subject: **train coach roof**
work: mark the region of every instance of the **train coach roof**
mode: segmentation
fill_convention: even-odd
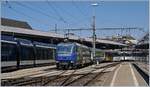
[[[89,47],[75,42],[69,42],[67,43],[62,43],[58,44],[58,46],[61,45],[75,45],[80,46],[85,48],[89,48]]]
[[[2,43],[6,43],[13,44],[17,44],[17,42],[15,41],[3,40],[1,40]]]
[[[28,46],[33,46],[32,42],[30,40],[19,38],[15,38],[15,40],[19,41],[21,45]]]
[[[59,43],[58,46],[61,45],[73,45],[75,43],[69,42],[67,43]]]
[[[37,46],[35,47],[47,48],[49,48],[56,49],[56,45],[45,43],[34,41],[33,43]]]

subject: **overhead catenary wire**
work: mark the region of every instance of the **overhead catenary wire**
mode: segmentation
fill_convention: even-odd
[[[129,30],[127,29],[133,30],[137,30],[142,31],[140,30],[144,28],[134,27],[124,27],[118,28],[120,27],[111,27],[113,28],[107,27],[109,28],[105,27],[103,28],[96,28],[97,31],[106,30],[106,31],[110,30],[108,31],[113,30]],[[74,28],[70,29],[56,29],[60,31],[62,30],[63,31],[73,31],[71,32],[76,31],[81,31],[79,32],[84,31],[91,31],[93,29],[91,28]],[[52,31],[54,31],[53,29]]]
[[[53,17],[55,17],[60,20],[67,25],[69,25],[61,15],[61,17],[57,15],[55,14],[57,13],[52,13],[54,12],[46,8],[48,10],[46,12],[48,15],[53,14]],[[33,7],[33,6],[37,8],[41,11],[45,10],[46,9],[39,7],[41,6],[36,7],[35,5],[31,6]],[[42,7],[47,7],[45,5]],[[54,23],[55,25],[59,23]],[[47,4],[49,6],[46,2],[45,4]],[[30,4],[30,3],[29,2],[29,4]],[[51,7],[50,6],[50,8],[51,8]]]
[[[6,6],[7,4],[9,9],[10,9],[17,14],[21,14],[19,15],[24,16],[27,18],[29,18],[38,23],[40,22],[41,23],[46,26],[50,24],[46,22],[41,20],[28,15],[21,11],[16,10],[16,9],[7,2],[6,1]]]
[[[81,15],[84,15],[82,16],[86,18],[87,19],[91,17],[87,17],[87,14],[81,10],[79,6],[77,5],[75,1],[72,0],[72,3],[77,10],[78,10]]]
[[[49,6],[50,6],[55,13],[61,18],[64,20],[64,18],[59,14],[58,10],[54,7],[54,2],[53,4],[51,3],[47,0],[46,1],[48,5]],[[78,21],[77,22],[77,23],[81,23],[81,20],[80,20]],[[68,15],[72,17],[74,17],[72,15],[68,14],[66,15]],[[74,18],[76,20],[79,18]],[[69,24],[72,22],[67,22]],[[87,27],[89,25],[84,25]],[[65,11],[63,10],[63,12],[67,12]],[[60,9],[62,9],[61,7]],[[75,25],[74,23],[73,25]],[[87,18],[86,17],[86,19],[87,19]],[[84,19],[84,21],[85,21],[85,20]],[[60,29],[60,31],[61,31],[61,30]],[[66,30],[65,29],[65,31],[66,31]],[[68,30],[67,29],[67,31],[68,31]]]
[[[59,19],[63,21],[64,23],[68,23],[67,22],[61,15],[53,5],[48,1],[47,2],[47,3],[55,12],[59,17]]]
[[[16,4],[21,6],[25,8],[27,8],[33,11],[41,14],[48,17],[49,18],[51,18],[55,20],[60,21],[64,23],[66,23],[60,19],[57,18],[53,16],[47,14],[42,11],[41,11],[37,9],[35,9],[24,4],[23,3],[15,2]]]
[[[83,18],[82,20],[78,19],[79,18],[71,14],[62,8],[60,7],[59,9],[64,13],[70,17],[70,18],[74,19],[75,22],[71,23],[71,24],[75,25],[80,24],[81,21],[83,21]],[[48,6],[50,6],[50,4],[48,0],[46,0]],[[87,24],[84,25],[87,26]],[[53,4],[54,4],[54,3],[53,2]],[[56,10],[55,9],[55,11],[56,11]],[[58,12],[58,11],[57,10],[57,12]],[[85,21],[85,20],[84,19],[84,21]],[[80,22],[79,23],[79,21],[80,21]]]
[[[85,20],[89,21],[90,22],[91,21],[91,17],[87,17],[87,14],[80,9],[80,8],[76,3],[76,2],[72,0],[72,3],[73,5],[79,12],[83,17],[81,18],[85,18],[82,20],[87,21]],[[88,20],[88,19],[89,19],[90,20]],[[90,26],[90,23],[89,24]]]
[[[129,29],[134,30],[140,30],[144,28],[134,27],[124,27],[126,28],[120,27],[122,28],[116,27],[107,27],[109,28],[105,27],[103,28],[96,28],[96,30],[125,30]],[[93,28],[74,28],[70,29],[62,29],[65,30],[78,31],[84,30],[82,31],[87,30],[91,30]],[[58,30],[59,30],[59,29],[58,28]]]
[[[75,7],[80,13],[81,14],[86,17],[87,15],[78,7],[80,6],[76,6],[78,5],[72,0],[72,3]]]
[[[22,3],[19,3],[19,2],[14,2],[16,4],[27,9],[30,9],[32,11],[39,13],[48,17],[47,17],[55,19],[55,20],[62,21],[63,23],[68,24],[60,19],[57,19],[56,17],[48,15],[49,15],[38,9],[35,9],[25,4]],[[31,18],[32,17],[22,12],[18,12],[18,13],[23,14],[24,16],[27,16]],[[34,18],[36,21],[37,19]],[[57,24],[55,23],[55,24]],[[12,9],[13,9],[13,8]],[[16,9],[15,9],[16,10]],[[17,11],[16,12],[17,12]],[[32,18],[33,18],[33,17]],[[61,17],[62,18],[62,17]],[[39,20],[38,20],[39,21]],[[68,25],[69,25],[69,24]]]

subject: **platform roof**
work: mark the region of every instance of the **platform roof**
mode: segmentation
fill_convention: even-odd
[[[53,33],[49,32],[45,32],[37,30],[21,29],[23,28],[14,27],[6,26],[2,26],[0,27],[1,29],[0,30],[4,32],[12,32],[22,34],[33,35],[40,36],[53,37],[64,38],[64,35]]]
[[[1,24],[0,28],[2,28],[0,30],[3,32],[15,33],[19,34],[23,34],[37,36],[50,37],[54,38],[65,39],[65,36],[63,34],[59,34],[50,32],[46,32],[37,30],[24,29],[20,28],[7,26],[2,26]],[[98,43],[112,45],[126,46],[127,45],[116,42],[107,40],[102,40],[98,39],[97,41],[96,39],[96,43]],[[70,37],[69,35],[69,39],[72,40],[76,40],[77,41],[81,39],[80,37],[71,35]],[[92,38],[83,38],[83,41],[88,42],[92,43],[90,42],[92,42]]]
[[[29,29],[33,29],[31,27],[27,22],[18,20],[11,19],[5,18],[1,18],[1,25],[8,26],[17,27]]]
[[[142,38],[138,43],[136,46],[136,48],[147,49],[149,49],[149,33],[148,33],[143,37]]]

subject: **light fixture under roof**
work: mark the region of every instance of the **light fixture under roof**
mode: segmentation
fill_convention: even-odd
[[[92,3],[94,4],[90,4],[93,6],[98,6],[98,3]]]

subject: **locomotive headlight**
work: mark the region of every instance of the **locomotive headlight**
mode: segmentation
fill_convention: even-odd
[[[59,63],[59,61],[56,61],[56,63]]]
[[[74,63],[74,61],[71,61],[71,63]]]

